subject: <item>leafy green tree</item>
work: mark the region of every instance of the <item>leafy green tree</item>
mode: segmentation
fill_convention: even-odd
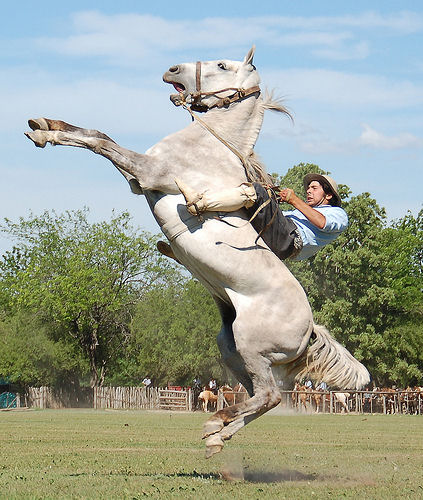
[[[392,285],[395,292],[395,302],[398,309],[403,312],[416,316],[422,317],[423,313],[423,208],[415,218],[410,212],[402,218],[394,222],[392,228],[388,228],[385,235],[386,245],[390,266],[390,270],[392,277]]]
[[[204,381],[213,376],[219,380],[223,380],[223,373],[216,341],[216,336],[220,329],[220,317],[214,301],[202,285],[195,280],[190,280],[183,286],[172,286],[156,288],[144,296],[137,305],[131,328],[133,333],[130,347],[127,352],[127,358],[123,360],[121,370],[115,382],[129,384],[134,383],[139,384],[147,373],[156,385],[165,385],[169,382],[175,384],[190,385],[197,374]]]
[[[161,258],[155,249],[155,237],[133,228],[128,212],[113,216],[110,222],[89,223],[88,218],[90,212],[86,209],[60,214],[46,212],[39,216],[32,215],[26,220],[22,218],[16,223],[6,219],[2,230],[18,242],[12,250],[7,252],[0,263],[0,303],[10,316],[22,311],[30,311],[46,323],[56,325],[51,333],[53,341],[67,343],[73,346],[78,345],[88,362],[91,386],[102,385],[107,370],[121,353],[129,335],[129,325],[135,304],[148,290],[164,281],[181,278],[170,262]]]
[[[10,381],[25,385],[59,385],[64,382],[79,387],[79,374],[88,368],[86,361],[75,346],[62,340],[54,341],[49,330],[49,325],[41,321],[35,314],[25,313],[19,313],[0,322],[0,377],[7,377]]]
[[[349,198],[350,192],[348,186],[340,185],[339,189],[344,206],[349,218],[349,227],[335,242],[321,250],[313,258],[300,262],[287,261],[287,264],[306,291],[314,312],[316,322],[325,324],[337,338],[353,352],[356,357],[364,362],[378,385],[417,383],[423,377],[423,367],[420,353],[423,349],[423,339],[421,325],[423,302],[422,258],[423,254],[422,212],[416,219],[410,214],[390,226],[387,225],[385,210],[366,192]],[[286,176],[278,179],[278,183],[293,188],[298,194],[303,192],[302,179],[309,172],[326,173],[315,165],[301,164],[289,170]]]

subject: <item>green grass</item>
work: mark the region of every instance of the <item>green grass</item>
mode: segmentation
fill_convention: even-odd
[[[239,432],[225,447],[222,453],[209,460],[204,460],[204,442],[200,440],[202,425],[208,416],[200,414],[133,411],[42,410],[32,411],[0,412],[0,499],[118,498],[135,499],[148,497],[159,498],[261,499],[266,498],[308,499],[349,498],[360,499],[423,498],[423,417],[402,415],[301,415],[295,416],[271,415],[262,417]],[[225,468],[244,470],[244,481],[226,481],[219,473]]]

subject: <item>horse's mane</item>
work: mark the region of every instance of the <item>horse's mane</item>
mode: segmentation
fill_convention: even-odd
[[[252,149],[249,154],[245,159],[245,166],[247,177],[250,182],[257,182],[266,185],[273,183],[271,176],[267,173],[265,165],[257,154]],[[269,110],[286,114],[292,121],[293,119],[291,114],[288,110],[282,103],[282,98],[275,98],[273,95],[273,91],[266,90],[264,97],[260,102],[263,112]]]

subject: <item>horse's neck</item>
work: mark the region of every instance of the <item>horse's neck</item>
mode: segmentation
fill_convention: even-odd
[[[228,108],[216,109],[212,109],[205,114],[201,115],[201,119],[208,125],[223,139],[236,149],[242,156],[247,156],[254,147],[258,137],[263,122],[264,110],[261,97],[252,96],[239,102],[231,104]]]
[[[193,189],[202,192],[206,189],[220,189],[225,186],[235,186],[246,180],[245,170],[237,155],[248,157],[257,139],[262,123],[264,111],[261,99],[251,96],[243,101],[231,104],[228,108],[212,109],[205,113],[197,116],[214,132],[207,130],[201,122],[196,120],[184,129],[168,136],[147,151],[147,154],[159,160],[158,167],[151,170],[150,174],[153,178],[148,189],[170,194],[178,194],[174,179],[177,177],[190,184]],[[166,214],[159,214],[158,200],[154,198],[151,202],[155,207],[155,214],[160,217],[167,217],[168,208],[173,212],[179,202],[175,200],[160,200],[160,205]],[[222,144],[218,147],[216,136],[229,144],[232,150]],[[174,207],[166,206],[173,203]]]

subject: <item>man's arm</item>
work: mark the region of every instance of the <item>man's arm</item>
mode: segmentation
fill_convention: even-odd
[[[319,211],[311,207],[297,196],[293,190],[289,188],[286,188],[281,190],[278,194],[280,198],[281,202],[284,202],[288,203],[298,210],[314,225],[319,229],[323,229],[326,224],[326,217]]]

